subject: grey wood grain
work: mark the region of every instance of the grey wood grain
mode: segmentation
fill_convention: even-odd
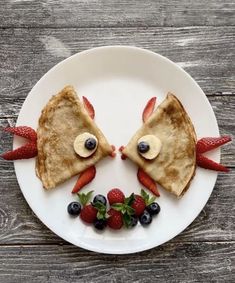
[[[103,0],[89,0],[85,1],[63,0],[58,1],[52,0],[35,1],[13,0],[0,0],[0,22],[2,27],[7,27],[11,26],[18,27],[29,27],[33,26],[48,27],[102,27],[107,26],[111,27],[116,26],[120,27],[129,26],[174,26],[211,25],[215,26],[228,25],[234,25],[234,14],[235,8],[234,1],[224,0],[214,0],[206,2],[202,0],[196,1],[191,0],[175,1],[163,1],[147,0],[143,1],[111,0],[107,1]]]
[[[194,282],[234,282],[235,279],[234,266],[235,261],[234,242],[227,242],[217,243],[200,242],[190,243],[183,243],[173,244],[169,243],[157,248],[145,252],[132,255],[124,255],[118,256],[97,254],[90,252],[68,245],[58,246],[54,245],[42,246],[0,246],[0,281],[5,283],[24,282],[38,282],[42,283],[47,282],[59,283],[66,282],[91,282],[95,283],[112,282],[181,282],[189,283]]]
[[[208,27],[192,28],[151,28],[94,29],[12,29],[0,30],[0,64],[1,68],[0,85],[0,100],[1,98],[0,112],[2,116],[7,117],[17,114],[20,106],[28,93],[35,83],[39,80],[42,75],[57,63],[70,55],[88,48],[97,46],[115,44],[134,45],[152,50],[166,56],[184,68],[199,84],[207,95],[234,95],[235,77],[235,66],[231,63],[235,61],[234,46],[234,42],[235,38],[234,27],[220,28]]]

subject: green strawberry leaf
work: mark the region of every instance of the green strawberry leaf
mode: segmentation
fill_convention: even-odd
[[[93,191],[88,192],[87,194],[83,193],[79,193],[77,194],[82,205],[85,206],[88,202],[90,199],[92,195]]]
[[[156,198],[156,196],[150,197],[142,188],[141,191],[141,195],[143,198],[147,207],[149,205],[152,203],[153,203]]]
[[[98,201],[99,202],[93,203],[93,206],[99,210],[107,211],[106,210],[106,206],[102,203]]]
[[[124,207],[124,204],[120,203],[115,203],[117,204],[112,204],[111,207],[112,208],[118,211],[122,211]]]
[[[129,197],[125,198],[124,204],[127,204],[125,205],[131,206],[133,202],[135,199],[134,193],[132,193]]]
[[[123,221],[126,228],[130,227],[131,221],[131,216],[125,213],[123,216]]]
[[[134,215],[135,213],[135,209],[131,208],[133,207],[127,206],[126,208],[126,212],[130,217],[130,215]]]
[[[97,213],[97,219],[101,220],[102,219],[106,220],[104,219],[106,219],[105,215],[106,217],[106,213],[103,213],[99,211]]]

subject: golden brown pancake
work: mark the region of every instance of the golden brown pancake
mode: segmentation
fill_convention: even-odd
[[[37,140],[38,154],[36,164],[36,171],[37,175],[41,180],[45,189],[51,189],[62,183],[93,165],[112,152],[112,148],[101,131],[87,113],[84,107],[72,86],[67,86],[59,93],[51,98],[50,100],[42,111],[37,132]],[[88,132],[96,136],[98,143],[97,151],[89,157],[85,158],[79,156],[74,150],[73,144],[76,137],[84,132]]]
[[[148,119],[136,133],[124,149],[123,154],[125,155],[145,171],[148,175],[165,189],[178,197],[182,195],[188,188],[193,177],[194,177],[196,165],[196,155],[195,151],[196,141],[196,134],[192,123],[188,115],[179,100],[173,95],[173,94],[169,93],[166,98],[157,108]],[[162,146],[159,155],[155,158],[151,160],[147,160],[138,153],[137,146],[138,140],[145,135],[154,135],[160,139],[162,143]]]

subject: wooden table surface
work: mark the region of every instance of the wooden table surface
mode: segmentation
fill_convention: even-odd
[[[217,118],[221,134],[235,135],[235,92],[235,58],[234,54],[235,44],[235,2],[227,0],[197,1],[189,0],[173,1],[81,0],[45,0],[41,1],[25,0],[0,0],[0,127],[14,125],[23,102],[30,90],[43,74],[60,61],[73,54],[92,47],[107,45],[133,45],[154,51],[167,57],[182,67],[197,81],[208,97]],[[219,174],[216,185],[209,201],[195,221],[182,233],[168,243],[145,252],[129,255],[107,255],[94,253],[73,246],[59,238],[45,227],[32,212],[23,197],[16,179],[13,164],[0,160],[0,283],[25,282],[179,282],[235,282],[235,231],[234,227],[235,205],[234,191],[235,187],[235,147],[233,143],[222,149],[222,162],[230,168],[229,174]],[[0,152],[5,151],[12,146],[12,139],[1,132]]]

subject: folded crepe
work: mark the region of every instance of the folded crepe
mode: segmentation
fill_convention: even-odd
[[[112,152],[112,148],[101,131],[87,113],[83,105],[72,86],[67,86],[59,93],[51,98],[50,100],[42,111],[37,132],[37,140],[38,154],[36,162],[36,172],[38,177],[40,178],[45,189],[51,189],[62,183],[93,165]],[[75,138],[79,135],[86,132],[90,133],[95,136],[98,141],[98,145],[96,150],[90,157],[84,158],[78,155],[75,151],[73,146]]]
[[[148,175],[165,189],[178,197],[182,195],[186,191],[189,186],[191,181],[194,177],[196,165],[196,155],[195,151],[196,141],[196,134],[192,123],[184,108],[178,99],[173,94],[169,93],[166,98],[157,108],[131,139],[123,151],[124,156],[125,155],[145,171]],[[162,146],[160,152],[157,157],[151,160],[147,160],[138,152],[137,148],[138,140],[145,135],[153,135],[160,139]]]

